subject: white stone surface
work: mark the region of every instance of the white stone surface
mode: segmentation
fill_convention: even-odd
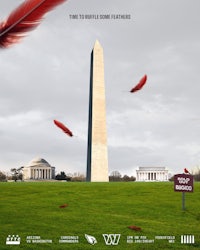
[[[23,180],[50,180],[55,178],[55,167],[53,167],[45,160],[41,158],[35,158],[26,165],[23,169]]]
[[[92,63],[93,61],[92,74],[92,100],[90,100],[90,105],[92,105],[92,111],[90,119],[92,119],[91,126],[88,133],[91,133],[91,166],[90,164],[91,171],[91,175],[90,182],[109,182],[108,171],[108,162],[107,141],[106,118],[106,107],[105,94],[104,71],[104,67],[103,48],[97,40],[94,45]]]
[[[137,176],[136,179],[138,181],[168,181],[168,170],[164,167],[139,167],[139,169],[135,171]]]

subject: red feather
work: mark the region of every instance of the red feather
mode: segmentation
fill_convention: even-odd
[[[62,204],[64,205],[60,205],[59,208],[64,208],[68,206],[68,204]]]
[[[140,80],[138,84],[130,90],[131,93],[135,92],[139,90],[143,87],[147,80],[147,75],[144,75]]]
[[[189,174],[190,174],[190,173],[187,168],[184,168],[184,173]]]
[[[137,231],[141,231],[141,228],[137,226],[132,225],[127,227],[129,228],[129,229]]]
[[[59,127],[59,128],[63,130],[63,132],[67,134],[72,137],[73,135],[71,131],[63,124],[60,122],[56,120],[54,120],[55,125]]]
[[[26,34],[28,32],[36,28],[40,23],[44,15],[58,5],[66,1],[67,0],[26,0],[13,11],[11,13],[6,20],[0,23],[0,47],[5,48],[10,46],[20,41]]]

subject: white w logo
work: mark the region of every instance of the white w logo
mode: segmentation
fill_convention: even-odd
[[[119,234],[103,234],[104,240],[107,246],[108,245],[118,245],[120,238],[121,235]]]

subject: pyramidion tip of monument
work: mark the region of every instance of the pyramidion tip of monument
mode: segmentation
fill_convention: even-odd
[[[95,47],[102,47],[98,39],[96,39],[94,46]]]

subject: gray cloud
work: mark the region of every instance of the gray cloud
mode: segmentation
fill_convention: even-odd
[[[199,95],[200,87],[198,83],[200,79],[197,66],[200,54],[199,15],[198,11],[200,6],[199,0],[194,0],[191,5],[190,1],[171,0],[167,1],[161,0],[142,1],[92,0],[76,1],[71,0],[49,13],[38,28],[30,33],[22,42],[8,49],[0,51],[0,89],[0,169],[8,170],[12,167],[24,165],[36,156],[43,157],[60,171],[85,173],[86,161],[89,78],[90,54],[94,43],[97,38],[104,48],[108,138],[109,154],[109,171],[118,170],[123,173],[132,174],[136,166],[160,165],[168,167],[174,173],[181,172],[184,167],[191,168],[199,163]],[[97,14],[130,14],[132,19],[122,20],[80,20],[70,19],[71,14]],[[69,138],[60,132],[53,124],[53,119],[57,119],[67,124],[77,137]],[[12,9],[22,1],[10,0],[1,3],[0,14],[2,19],[8,15]],[[142,91],[132,94],[128,92],[144,74],[148,74],[148,82]]]

